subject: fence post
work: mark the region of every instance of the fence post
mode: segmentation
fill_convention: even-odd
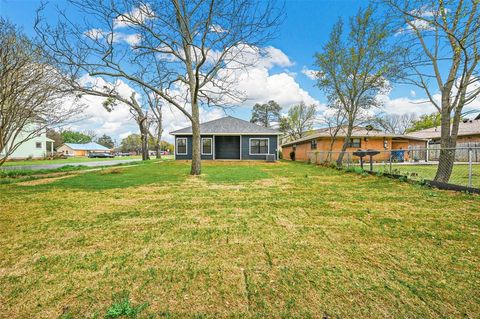
[[[468,151],[469,170],[468,177],[468,187],[472,187],[472,173],[473,169],[472,164],[472,148],[469,148]]]
[[[389,173],[392,174],[392,151],[390,151],[389,162]]]

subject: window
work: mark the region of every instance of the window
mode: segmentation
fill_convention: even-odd
[[[179,155],[187,155],[187,138],[177,138],[176,141],[176,154]]]
[[[36,147],[37,149],[41,149],[42,147],[42,142],[36,142]]]
[[[317,149],[317,140],[315,139],[313,140],[311,140],[311,149]]]
[[[212,138],[202,138],[201,140],[202,144],[201,153],[203,155],[212,155]]]
[[[347,147],[356,148],[361,148],[361,139],[359,138],[352,138],[348,144]]]
[[[251,138],[250,141],[249,149],[250,151],[250,155],[265,155],[269,154],[269,138]]]

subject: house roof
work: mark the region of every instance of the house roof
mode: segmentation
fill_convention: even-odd
[[[243,120],[234,117],[229,116],[207,122],[205,122],[200,124],[200,134],[241,134],[264,135],[280,135],[281,133],[274,129],[265,127]],[[192,126],[171,132],[169,134],[176,135],[192,135]]]
[[[110,149],[99,144],[92,142],[88,143],[79,144],[75,143],[67,143],[63,144],[74,150],[96,151],[110,151]]]
[[[459,122],[459,127],[458,136],[480,135],[480,116],[473,120],[466,120],[460,123]],[[440,125],[436,127],[430,128],[414,132],[407,134],[407,136],[411,137],[415,137],[427,139],[433,139],[441,137],[441,132]]]
[[[361,127],[353,128],[352,134],[352,138],[367,137],[386,137],[404,139],[418,140],[425,141],[425,139],[410,136],[394,134],[387,133],[376,129],[371,130]],[[308,141],[319,138],[331,138],[334,132],[334,128],[322,128],[311,132],[313,133],[302,138],[290,141],[281,146],[287,146]],[[347,127],[343,125],[339,130],[336,136],[339,137],[346,137]]]

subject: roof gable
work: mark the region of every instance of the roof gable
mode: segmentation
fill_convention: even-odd
[[[243,120],[231,116],[227,116],[222,118],[206,122],[200,124],[200,134],[251,134],[253,135],[258,134],[263,134],[280,135],[281,133],[274,129],[265,127]],[[192,126],[171,132],[169,134],[176,135],[181,135],[183,134],[188,135],[192,134]]]

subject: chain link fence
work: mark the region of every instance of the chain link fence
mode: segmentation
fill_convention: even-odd
[[[340,166],[344,169],[360,171],[375,172],[381,174],[387,174],[399,176],[416,181],[434,181],[437,173],[441,148],[437,147],[431,148],[416,148],[392,150],[369,150],[347,151],[343,153],[339,151],[313,151],[308,154],[309,162],[312,163],[326,165],[334,165],[338,167],[337,160],[342,157]],[[452,172],[448,181],[449,184],[472,188],[480,189],[480,147],[459,147],[452,149],[443,149],[454,154],[454,163]]]

